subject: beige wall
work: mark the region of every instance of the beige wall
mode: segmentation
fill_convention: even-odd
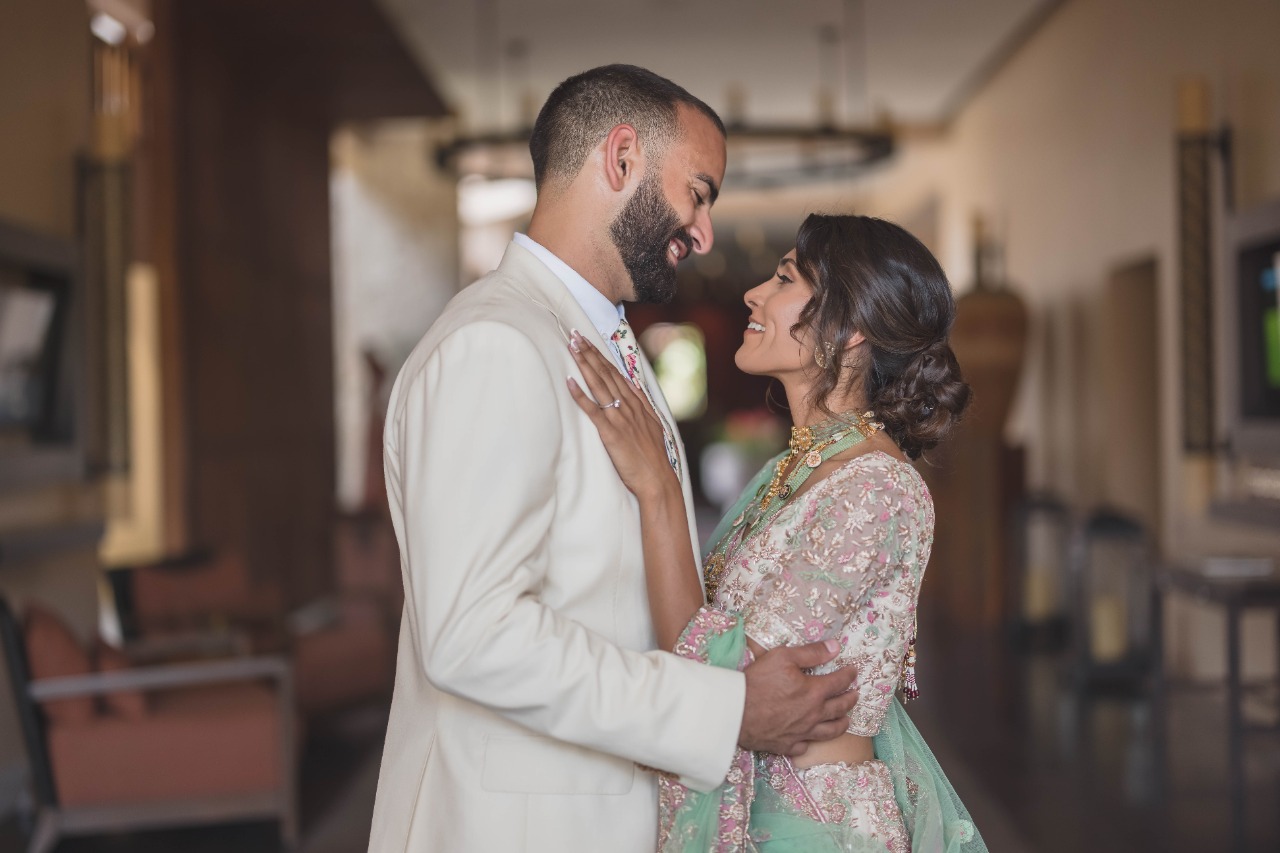
[[[1027,448],[1030,486],[1056,490],[1081,508],[1122,497],[1108,480],[1108,461],[1126,449],[1107,444],[1112,431],[1102,371],[1124,368],[1105,363],[1098,342],[1108,276],[1115,270],[1148,257],[1156,260],[1159,364],[1159,458],[1162,549],[1166,556],[1191,558],[1212,553],[1280,555],[1280,531],[1226,524],[1210,516],[1203,480],[1181,451],[1175,160],[1178,82],[1199,77],[1211,87],[1214,124],[1227,121],[1236,133],[1236,202],[1243,208],[1280,195],[1280,3],[1264,0],[1068,0],[971,99],[945,132],[931,139],[906,140],[891,164],[854,183],[795,188],[768,196],[728,193],[718,212],[724,225],[736,218],[773,218],[796,224],[807,210],[854,210],[912,223],[925,211],[936,211],[936,224],[924,235],[959,291],[971,286],[971,216],[981,211],[1007,245],[1007,272],[1032,309],[1033,333],[1028,364],[1007,433]],[[1170,632],[1184,639],[1169,650],[1176,669],[1198,675],[1221,671],[1221,616],[1176,602],[1170,615]],[[1266,618],[1246,621],[1246,672],[1260,673],[1274,666],[1275,646]]]
[[[1067,0],[935,138],[904,141],[891,164],[854,183],[802,187],[769,195],[726,197],[720,220],[766,217],[796,223],[809,210],[855,210],[911,223],[926,209],[938,215],[930,243],[959,291],[971,286],[971,216],[981,211],[1007,246],[1007,273],[1031,306],[1035,325],[1029,362],[1008,432],[1028,448],[1031,486],[1053,488],[1083,506],[1106,499],[1107,414],[1091,344],[1107,278],[1115,269],[1153,256],[1159,276],[1160,431],[1163,549],[1171,555],[1229,551],[1280,554],[1280,533],[1214,522],[1185,472],[1180,442],[1180,389],[1176,289],[1175,131],[1179,80],[1202,77],[1212,89],[1214,122],[1229,122],[1236,132],[1237,204],[1243,208],[1280,195],[1280,54],[1274,37],[1280,30],[1280,3],[1260,0]]]
[[[1163,544],[1167,554],[1190,554],[1243,550],[1280,554],[1280,534],[1220,524],[1209,518],[1186,473],[1180,445],[1174,136],[1177,81],[1191,77],[1205,78],[1213,92],[1215,120],[1230,123],[1239,135],[1237,198],[1243,207],[1280,194],[1280,55],[1273,38],[1280,29],[1280,4],[1242,0],[1070,0],[963,110],[945,140],[908,147],[899,162],[867,187],[864,205],[892,213],[910,210],[934,194],[941,200],[942,220],[938,250],[957,283],[968,282],[968,216],[975,210],[990,215],[1007,244],[1008,270],[1040,320],[1038,340],[1010,431],[1029,446],[1032,484],[1051,486],[1085,504],[1109,498],[1105,470],[1106,416],[1097,375],[1089,375],[1088,336],[1071,329],[1073,308],[1098,303],[1109,272],[1135,258],[1155,256],[1159,279]]]
[[[1160,461],[1163,553],[1174,558],[1216,553],[1257,553],[1280,556],[1280,531],[1225,524],[1206,511],[1207,494],[1181,450],[1174,143],[1177,83],[1192,76],[1205,79],[1213,94],[1214,121],[1229,123],[1237,134],[1237,201],[1242,208],[1280,195],[1280,49],[1280,4],[1255,0],[1070,0],[967,105],[943,140],[908,146],[899,160],[860,192],[861,207],[901,217],[934,197],[941,203],[938,252],[956,284],[968,285],[968,218],[974,210],[988,214],[1007,243],[1007,269],[1038,320],[1033,352],[1009,432],[1028,447],[1031,485],[1052,487],[1082,506],[1119,497],[1107,479],[1108,455],[1125,450],[1111,445],[1101,372],[1125,367],[1097,364],[1095,324],[1109,272],[1138,258],[1153,257],[1157,262],[1160,375]],[[1222,620],[1216,613],[1175,600],[1170,613],[1171,662],[1183,674],[1210,676],[1222,670]],[[1246,622],[1246,671],[1257,675],[1274,667],[1274,644],[1267,619]]]
[[[0,30],[0,151],[0,218],[66,238],[74,235],[75,157],[88,146],[90,119],[90,36],[84,0],[6,0]]]
[[[411,119],[372,123],[341,129],[333,137],[331,186],[333,251],[333,314],[338,501],[345,509],[357,508],[362,496],[366,466],[370,392],[363,352],[371,349],[389,370],[388,383],[393,380],[404,358],[459,288],[457,180],[434,166],[433,150],[456,133],[451,120]]]

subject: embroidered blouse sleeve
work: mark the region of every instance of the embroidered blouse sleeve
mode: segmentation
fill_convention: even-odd
[[[858,667],[859,702],[850,716],[850,732],[866,736],[876,735],[898,685],[898,675],[914,623],[919,584],[928,555],[932,532],[932,505],[920,479],[909,466],[881,458],[854,461],[803,496],[796,512],[783,514],[775,523],[785,526],[769,533],[777,545],[775,566],[762,577],[743,615],[747,634],[765,647],[838,638],[843,646],[839,657],[823,671],[851,663]]]

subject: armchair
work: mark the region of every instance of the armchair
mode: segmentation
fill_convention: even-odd
[[[28,853],[48,853],[62,836],[251,818],[279,819],[282,844],[292,849],[298,837],[295,716],[291,667],[282,657],[258,657],[175,665],[136,667],[32,679],[41,650],[29,647],[6,601],[0,598],[0,632],[30,764],[38,817]],[[27,635],[40,642],[61,642],[45,613],[45,634]],[[97,704],[114,699],[104,712]]]

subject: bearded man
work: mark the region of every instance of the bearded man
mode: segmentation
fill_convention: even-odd
[[[709,252],[713,239],[710,212],[725,172],[725,129],[713,110],[672,82],[641,68],[616,65],[586,71],[561,83],[540,111],[530,143],[539,197],[526,235],[517,233],[498,268],[455,297],[407,360],[392,391],[385,435],[385,473],[406,590],[395,687],[369,847],[372,853],[445,850],[487,853],[652,852],[657,834],[655,767],[697,789],[710,790],[724,781],[735,745],[789,755],[842,732],[857,694],[847,692],[853,672],[808,677],[802,670],[830,661],[836,650],[823,644],[771,650],[742,672],[707,667],[654,649],[636,501],[618,477],[594,427],[566,391],[566,377],[581,378],[567,344],[576,328],[644,391],[666,431],[669,460],[682,479],[693,534],[687,460],[665,401],[624,317],[624,301],[668,302],[675,293],[677,264],[692,252]]]

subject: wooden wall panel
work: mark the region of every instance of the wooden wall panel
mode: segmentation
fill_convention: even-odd
[[[334,479],[333,369],[330,288],[329,137],[335,122],[374,103],[383,115],[439,115],[444,107],[369,0],[346,0],[317,6],[292,0],[261,4],[232,0],[157,0],[153,74],[163,97],[156,142],[172,145],[160,162],[157,214],[158,256],[173,255],[167,287],[169,382],[179,390],[170,400],[169,423],[179,428],[176,481],[186,522],[185,548],[212,550],[222,562],[242,563],[252,584],[281,591],[280,606],[289,608],[331,588]]]

